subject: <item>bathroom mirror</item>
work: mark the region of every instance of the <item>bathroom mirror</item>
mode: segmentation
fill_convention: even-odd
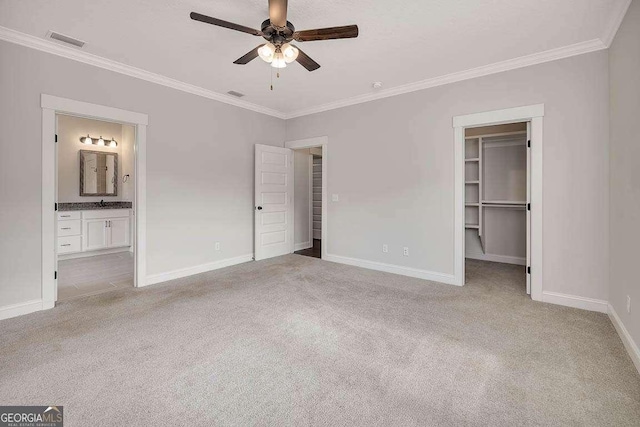
[[[85,150],[80,150],[80,196],[117,196],[118,154],[114,153]]]

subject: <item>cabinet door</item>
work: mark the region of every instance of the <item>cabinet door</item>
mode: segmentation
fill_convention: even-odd
[[[110,236],[109,243],[109,247],[113,247],[130,246],[130,222],[129,218],[116,218],[109,220],[109,232]]]
[[[94,220],[87,220],[83,221],[83,234],[82,251],[88,251],[106,248],[107,246],[107,226],[106,228],[107,221],[103,219],[96,219]]]

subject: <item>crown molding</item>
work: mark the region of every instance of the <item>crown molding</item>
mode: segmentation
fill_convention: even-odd
[[[609,46],[601,40],[596,39],[491,64],[459,72],[449,74],[349,98],[313,107],[287,112],[283,112],[241,100],[187,83],[72,48],[14,30],[0,26],[0,39],[83,63],[112,71],[185,92],[281,119],[290,119],[390,97],[462,81],[566,58],[605,49]],[[616,31],[607,31],[614,35],[620,25],[631,0],[624,0],[625,3],[615,15],[616,18],[611,26]]]
[[[608,47],[599,39],[592,40],[545,51],[459,72],[394,87],[374,93],[362,95],[293,112],[286,114],[284,118],[289,119],[358,104],[426,89],[503,72],[566,58],[605,49]]]
[[[606,28],[601,39],[608,49],[610,46],[614,39],[630,6],[632,0],[622,0],[612,14],[612,18],[609,24]]]
[[[11,29],[0,26],[0,40],[6,41],[90,65],[178,90],[263,114],[284,119],[284,114],[276,110],[236,99],[228,95],[224,95],[210,90],[125,64],[85,52],[78,49],[69,47]]]

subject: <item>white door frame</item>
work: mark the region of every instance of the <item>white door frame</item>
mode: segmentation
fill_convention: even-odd
[[[56,256],[55,231],[56,175],[57,171],[55,139],[56,127],[56,113],[65,114],[93,119],[104,120],[136,126],[135,156],[134,165],[135,176],[134,230],[134,286],[141,287],[146,285],[146,145],[146,134],[148,122],[148,115],[111,107],[42,94],[41,98],[42,116],[42,309],[55,307],[55,278]]]
[[[327,226],[328,222],[328,217],[327,213],[328,209],[327,191],[328,163],[328,136],[320,136],[322,137],[317,137],[299,140],[287,141],[286,140],[284,148],[299,149],[322,147],[322,198],[321,239],[321,259],[326,259],[328,244],[328,230]],[[310,226],[312,229],[313,225],[311,222]],[[310,202],[312,205],[312,200]]]
[[[454,268],[455,284],[462,286],[465,282],[465,235],[464,200],[465,196],[464,179],[465,166],[464,161],[465,128],[469,128],[520,122],[531,122],[531,212],[531,242],[529,242],[531,250],[531,299],[542,302],[543,282],[543,223],[542,219],[543,161],[543,126],[544,104],[532,105],[459,116],[453,117],[454,138],[455,180],[454,239]]]

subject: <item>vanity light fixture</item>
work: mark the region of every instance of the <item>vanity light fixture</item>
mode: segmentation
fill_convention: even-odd
[[[90,145],[107,146],[111,148],[113,148],[117,147],[117,143],[113,137],[109,140],[105,142],[101,135],[99,139],[98,139],[90,137],[90,135],[85,136],[87,137],[80,137],[80,142],[83,144]]]

